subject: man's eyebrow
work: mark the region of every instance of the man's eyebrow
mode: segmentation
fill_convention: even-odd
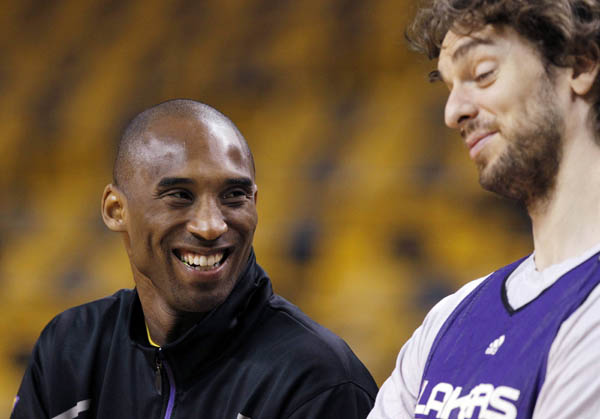
[[[161,188],[172,187],[170,186],[181,185],[187,185],[195,183],[190,179],[189,178],[173,177],[167,177],[161,179],[158,184],[157,187]]]
[[[455,61],[465,55],[473,49],[481,45],[491,45],[494,43],[491,39],[483,38],[472,38],[472,39],[458,47],[453,53],[451,59]]]
[[[188,178],[178,177],[165,177],[160,180],[157,186],[159,188],[165,188],[178,185],[188,185],[196,183],[192,179]],[[236,186],[251,187],[254,185],[254,181],[248,177],[241,177],[237,178],[229,178],[225,179],[224,183],[229,186]]]
[[[248,177],[241,177],[237,178],[229,178],[225,180],[225,184],[228,185],[235,186],[252,187],[254,184],[253,180]]]

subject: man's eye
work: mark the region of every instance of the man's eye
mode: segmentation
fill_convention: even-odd
[[[189,192],[185,191],[174,191],[167,194],[166,195],[167,197],[172,198],[178,200],[191,200],[192,196]]]
[[[245,191],[240,189],[234,189],[236,190],[231,190],[224,193],[223,195],[223,199],[227,202],[239,202],[248,197],[249,194]]]
[[[478,83],[484,82],[487,79],[493,74],[493,70],[492,70],[480,74],[475,77],[475,81]]]
[[[480,84],[484,84],[489,81],[492,81],[494,75],[496,71],[497,65],[494,60],[485,60],[478,63],[474,69],[473,73],[474,75],[473,79],[476,83]]]

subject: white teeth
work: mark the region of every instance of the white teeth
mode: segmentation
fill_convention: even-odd
[[[200,255],[190,252],[181,253],[180,259],[187,264],[191,266],[202,267],[216,267],[221,261],[223,259],[224,253],[218,253],[207,256],[205,255]]]
[[[201,255],[199,258],[199,261],[200,262],[196,263],[202,267],[204,267],[208,265],[207,262],[207,257],[205,255]]]

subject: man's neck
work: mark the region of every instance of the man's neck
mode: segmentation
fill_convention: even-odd
[[[142,280],[137,280],[136,285],[141,304],[148,333],[152,341],[159,346],[163,346],[174,341],[184,334],[204,317],[205,313],[182,313],[172,310],[166,302],[158,293],[149,280],[145,278]]]
[[[578,140],[565,143],[559,172],[557,176],[555,188],[546,200],[529,206],[528,210],[532,221],[535,255],[535,263],[538,270],[542,270],[550,266],[580,254],[600,241],[600,163],[600,149],[591,138],[579,138]]]

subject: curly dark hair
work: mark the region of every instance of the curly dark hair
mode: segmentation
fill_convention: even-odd
[[[597,63],[600,59],[600,0],[426,0],[405,32],[407,39],[412,47],[432,59],[438,58],[442,42],[447,32],[451,30],[462,34],[479,29],[488,24],[512,27],[516,32],[536,45],[545,62],[560,67],[577,67],[579,63],[590,60]],[[596,132],[600,132],[600,84],[597,77],[593,89],[594,113]]]

